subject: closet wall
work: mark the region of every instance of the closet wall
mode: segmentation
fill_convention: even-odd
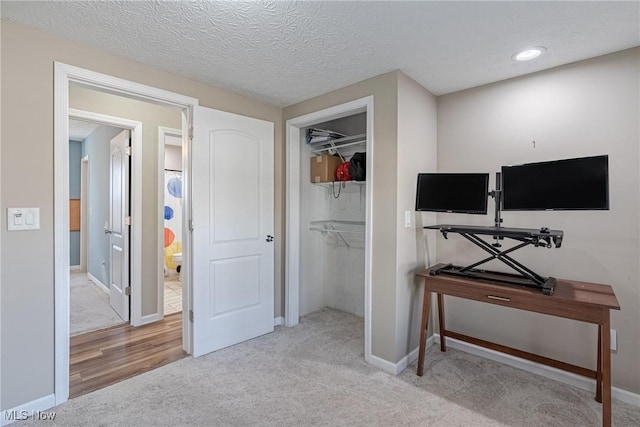
[[[303,135],[301,139],[300,173],[301,177],[300,193],[300,312],[301,316],[325,307],[329,307],[364,317],[365,247],[366,182],[360,181],[311,183],[311,159],[317,155],[332,155],[338,152],[348,161],[355,152],[366,152],[366,112],[327,122],[316,124],[313,128],[325,129],[344,134],[348,136],[364,135],[360,138],[348,138],[350,142],[342,146],[336,141],[337,149],[318,151],[328,146],[323,144],[309,145],[305,137],[307,129],[303,129]]]

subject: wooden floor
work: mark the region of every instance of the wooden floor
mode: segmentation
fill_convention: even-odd
[[[135,328],[129,325],[122,325],[71,337],[70,342],[70,372],[69,397],[73,398],[124,380],[183,358],[187,355],[182,349],[182,312],[166,316],[162,321]]]

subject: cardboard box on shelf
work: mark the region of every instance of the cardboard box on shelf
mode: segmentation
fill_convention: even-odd
[[[332,182],[336,180],[335,176],[335,172],[341,161],[339,156],[322,155],[324,156],[317,156],[311,157],[310,164],[311,165],[310,170],[311,171],[310,178],[312,183],[327,182]]]

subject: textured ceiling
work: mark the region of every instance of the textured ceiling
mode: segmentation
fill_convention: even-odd
[[[51,32],[127,58],[281,106],[285,106],[398,68],[437,95],[469,88],[640,45],[640,2],[418,2],[385,1],[371,2],[268,1],[264,2],[157,2],[15,2],[1,1],[2,17]],[[537,60],[527,63],[516,63],[510,58],[519,48],[544,45],[548,52]]]

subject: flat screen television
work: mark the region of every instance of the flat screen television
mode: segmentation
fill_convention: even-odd
[[[502,167],[502,209],[506,211],[549,210],[609,210],[608,173],[608,155],[551,161]]]
[[[416,211],[447,212],[473,214],[487,214],[489,173],[419,173],[417,180],[416,203]]]

